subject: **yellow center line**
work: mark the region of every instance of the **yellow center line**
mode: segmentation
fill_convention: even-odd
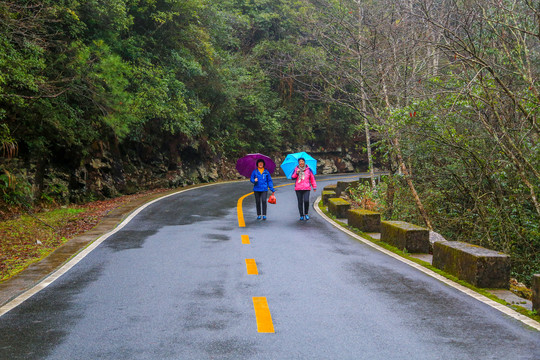
[[[275,333],[271,315],[266,297],[252,297],[254,307],[257,325],[257,329],[259,333]],[[239,197],[237,204],[237,214],[239,227],[245,227],[245,222],[243,214],[243,200],[254,193],[251,192]],[[258,275],[258,271],[256,263],[254,259],[245,259],[248,275]],[[250,242],[248,235],[241,235],[242,244],[249,244]],[[279,187],[294,185],[294,183],[278,185],[276,188]],[[336,179],[343,179],[356,178],[354,177],[340,177]],[[331,179],[326,179],[322,181],[333,180]]]
[[[238,202],[237,203],[237,214],[239,227],[245,227],[245,223],[243,213],[242,203],[244,199],[245,198],[250,195],[254,193],[252,192],[249,193],[239,198]]]
[[[237,206],[237,212],[239,227],[245,227],[245,223],[243,213],[243,206],[242,204],[244,199],[248,196],[253,194],[253,191],[249,193],[244,195],[238,199]],[[275,188],[292,185],[294,184],[285,184],[283,185],[275,186]]]
[[[250,275],[258,275],[258,271],[256,263],[254,259],[245,259],[247,270],[247,274]]]
[[[275,333],[271,315],[267,301],[266,297],[252,297],[254,306],[258,332],[263,333]]]
[[[253,194],[253,191],[242,196],[238,199],[237,206],[237,214],[239,227],[245,227],[245,222],[243,214],[243,200],[248,196]],[[325,181],[337,179],[341,179],[344,180],[359,177],[357,176],[353,176],[349,177],[338,177],[333,179],[329,179],[319,180],[321,181]],[[277,186],[274,187],[276,188],[286,186],[294,185],[294,183],[289,183],[291,184],[285,184]]]

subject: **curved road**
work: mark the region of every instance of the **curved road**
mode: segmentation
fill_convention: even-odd
[[[237,200],[252,189],[250,182],[235,182],[197,188],[168,197],[147,207],[121,230],[111,236],[69,271],[49,286],[0,318],[0,359],[446,359],[540,359],[540,333],[478,301],[340,232],[312,210],[309,222],[298,222],[295,193],[291,185],[277,188],[277,205],[269,205],[267,222],[255,220],[253,195],[244,200],[245,227],[238,227]],[[336,176],[318,176],[319,189],[338,180]],[[278,180],[275,185],[291,183],[286,180]]]

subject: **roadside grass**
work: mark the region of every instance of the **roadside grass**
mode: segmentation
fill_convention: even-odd
[[[468,283],[433,266],[429,263],[411,256],[405,251],[403,251],[388,244],[372,237],[356,228],[338,220],[333,214],[331,214],[323,204],[321,199],[318,204],[320,210],[328,217],[341,226],[381,247],[422,266],[452,281],[470,289],[496,302],[509,307],[517,312],[534,320],[540,322],[540,315],[535,311],[531,311],[518,305],[511,304],[495,296],[487,291],[486,289],[478,288]]]
[[[24,214],[16,218],[3,221],[0,221],[0,282],[6,280],[20,272],[32,264],[44,258],[70,239],[91,229],[98,224],[100,220],[112,210],[121,206],[130,201],[140,197],[155,193],[168,191],[171,189],[157,189],[136,194],[123,196],[100,201],[96,201],[82,205],[75,205],[47,210],[34,214]]]

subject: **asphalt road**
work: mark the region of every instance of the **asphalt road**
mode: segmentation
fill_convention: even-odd
[[[540,359],[540,333],[480,302],[418,271],[363,244],[334,228],[311,209],[311,221],[298,221],[296,198],[292,185],[277,188],[277,205],[269,205],[268,221],[256,221],[253,196],[245,198],[243,209],[246,227],[238,227],[237,200],[252,189],[249,181],[197,188],[172,196],[150,205],[121,230],[109,238],[69,271],[49,286],[0,318],[0,359],[465,359]],[[264,306],[255,312],[253,298],[265,298],[267,306],[266,318]],[[324,185],[337,181],[336,176],[318,178],[319,192]],[[255,266],[247,267],[245,259],[253,259]],[[249,236],[249,244],[242,243],[242,235]],[[290,184],[289,180],[278,180],[276,184]],[[248,275],[248,269],[257,271],[258,275]]]

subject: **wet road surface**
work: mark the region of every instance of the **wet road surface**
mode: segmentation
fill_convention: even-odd
[[[237,200],[253,188],[248,181],[197,188],[169,197],[150,205],[120,231],[110,237],[80,262],[48,287],[0,318],[0,359],[540,359],[540,333],[480,302],[418,271],[363,244],[334,228],[311,209],[309,221],[300,223],[293,186],[277,188],[277,205],[268,205],[268,221],[257,221],[252,194],[242,202],[246,227],[238,227]],[[266,298],[274,333],[259,332],[253,297]],[[311,195],[312,202],[325,185],[337,182],[337,176],[319,176],[317,193]],[[248,275],[247,259],[252,259],[251,271],[256,269],[257,275]],[[290,184],[289,180],[277,180],[275,184]]]

